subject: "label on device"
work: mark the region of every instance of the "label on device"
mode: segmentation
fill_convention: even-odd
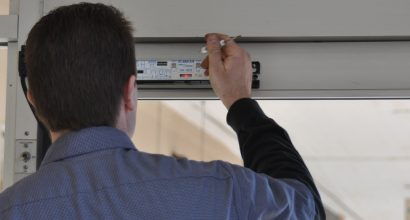
[[[140,80],[209,80],[204,74],[204,69],[201,68],[201,60],[171,60],[167,61],[147,60],[137,60],[137,79]]]
[[[209,80],[209,77],[204,74],[205,70],[201,66],[202,60],[193,59],[163,60],[150,59],[146,60],[136,60],[137,72],[137,79],[138,87],[142,89],[180,89],[184,88],[189,89],[205,89],[211,88]],[[259,88],[260,63],[256,61],[252,62],[253,72],[253,79],[252,88]]]

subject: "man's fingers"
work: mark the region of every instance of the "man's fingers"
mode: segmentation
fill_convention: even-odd
[[[200,66],[204,69],[208,69],[209,67],[209,57],[207,56],[202,62]]]
[[[219,42],[222,40],[224,40],[225,44],[226,45],[221,48],[223,54],[228,57],[229,56],[237,56],[243,52],[243,49],[239,47],[239,46],[232,37],[229,36],[224,34],[216,33],[210,33],[205,36],[206,39],[208,39],[208,37],[215,36],[217,37]]]
[[[202,61],[200,65],[202,67],[200,68],[207,69],[209,68],[209,56],[206,56]],[[227,56],[223,53],[222,54],[222,60],[225,60]]]
[[[215,36],[219,38],[219,40],[224,40],[228,38],[229,38],[229,36],[224,34],[218,33],[207,33],[205,36],[206,41],[208,38],[208,37]]]
[[[204,70],[205,69],[204,75],[207,76],[209,76],[209,70],[208,72],[209,62],[209,58],[208,56],[202,61],[201,66]]]
[[[214,72],[218,72],[222,70],[223,70],[222,52],[221,48],[220,41],[221,40],[217,34],[207,34],[206,37],[207,44],[208,56],[209,68],[208,68],[211,74]]]
[[[236,56],[240,55],[243,51],[243,49],[239,47],[239,46],[233,39],[229,37],[229,38],[224,39],[225,43],[225,45],[222,49],[223,54],[224,54],[229,57],[230,56]]]
[[[225,70],[224,60],[232,57],[236,57],[244,55],[244,50],[238,46],[232,38],[227,35],[215,33],[212,33],[205,36],[207,43],[208,56],[205,58],[201,64],[201,67],[208,70],[206,74],[211,73],[209,74],[224,72]],[[221,40],[225,43],[223,47],[221,44]]]

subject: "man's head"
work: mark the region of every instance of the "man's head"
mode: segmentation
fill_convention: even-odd
[[[37,22],[30,32],[27,39],[25,61],[27,66],[30,102],[35,106],[37,115],[44,122],[51,132],[59,132],[80,129],[95,126],[107,126],[118,127],[130,135],[134,132],[135,122],[136,100],[135,75],[136,69],[134,47],[131,25],[118,10],[112,7],[100,4],[81,3],[74,5],[61,7],[52,11]]]

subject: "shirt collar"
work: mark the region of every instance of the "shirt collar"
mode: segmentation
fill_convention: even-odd
[[[135,149],[134,145],[130,139],[127,134],[122,131],[112,127],[91,127],[76,131],[70,132],[59,138],[49,147],[43,160],[40,167],[52,162],[89,153],[103,150],[116,148]]]

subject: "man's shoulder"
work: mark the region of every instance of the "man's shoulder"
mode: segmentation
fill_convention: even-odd
[[[0,193],[0,214],[17,205],[29,203],[35,200],[42,191],[38,188],[42,186],[47,182],[41,182],[41,178],[38,178],[39,174],[35,173],[22,179],[17,182]],[[44,193],[43,196],[47,196]]]
[[[138,152],[138,167],[140,167],[145,171],[154,173],[158,174],[158,172],[165,176],[172,178],[195,177],[205,177],[225,179],[232,177],[231,166],[236,166],[227,162],[219,160],[211,161],[201,161],[191,160],[186,158],[169,156],[158,154],[154,154],[142,152]]]

